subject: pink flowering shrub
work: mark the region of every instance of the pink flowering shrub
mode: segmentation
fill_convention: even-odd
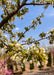
[[[6,67],[6,63],[9,57],[5,57],[7,58],[5,60],[1,60],[0,63],[0,75],[11,75],[12,74],[12,70],[10,70],[8,71]],[[0,56],[1,58],[1,53]]]

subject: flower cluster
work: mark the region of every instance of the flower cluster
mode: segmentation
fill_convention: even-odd
[[[29,62],[31,64],[34,62],[36,62],[37,66],[41,65],[40,64],[40,60],[44,66],[44,63],[47,64],[47,60],[48,58],[46,54],[45,53],[45,49],[44,48],[40,48],[35,46],[30,47],[27,49],[23,49],[25,48],[20,45],[21,44],[16,44],[17,50],[15,47],[15,54],[10,57],[12,61],[14,61],[19,65],[20,63],[20,67],[21,66],[27,62]]]

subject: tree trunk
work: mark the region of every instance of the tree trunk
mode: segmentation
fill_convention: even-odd
[[[53,54],[51,52],[51,67],[53,67]]]

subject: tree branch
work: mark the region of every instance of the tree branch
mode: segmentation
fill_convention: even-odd
[[[49,36],[36,40],[36,42],[38,42],[45,39],[47,39],[51,36]],[[4,45],[8,47],[8,45],[2,41],[1,41]],[[27,45],[27,43],[22,43],[24,44],[20,44],[23,45]],[[34,41],[31,42],[34,43]]]
[[[11,20],[11,16],[12,17],[24,6],[27,0],[23,0],[23,1],[17,9],[11,13],[4,19],[2,20],[0,24],[0,28],[6,23],[7,23],[10,18]]]
[[[21,37],[18,38],[20,39],[16,40],[19,42],[23,37],[22,35]],[[29,32],[25,30],[23,34],[24,36],[26,32]],[[33,27],[29,27],[28,30],[29,30]]]
[[[1,40],[1,41],[5,46],[9,46],[8,45]]]
[[[27,0],[23,0],[23,1],[17,9],[11,13],[4,19],[2,20],[0,24],[0,29],[6,22],[7,24],[8,20],[12,18],[24,5],[46,5],[51,3],[45,3],[39,4],[41,3],[37,4],[39,3],[26,3]]]
[[[23,37],[22,35],[21,37],[18,38],[20,39],[16,40],[19,42]],[[26,31],[22,34],[24,35],[27,31]]]
[[[25,5],[50,5],[50,3],[25,3]]]
[[[15,50],[7,45],[7,44],[2,41],[2,42],[7,48],[11,50],[12,49],[13,50]],[[42,38],[38,40],[35,41],[41,41],[41,40],[49,38],[50,36]],[[27,45],[27,43],[23,43],[25,44],[20,44],[23,45]],[[34,42],[33,40],[32,44]],[[8,52],[7,50],[6,53]]]
[[[23,36],[20,36],[18,40],[17,39],[18,43],[23,37]],[[29,27],[28,30],[30,30],[31,29],[33,25]],[[27,32],[26,29],[23,33],[24,36],[26,32]],[[41,13],[44,13],[46,9],[43,9],[45,10]],[[35,25],[36,25],[36,24],[35,23]]]
[[[38,42],[42,40],[47,39],[51,36],[48,36],[43,38],[36,40],[37,43]],[[27,45],[27,43],[22,43],[24,44],[20,44],[23,45]],[[35,42],[35,40],[33,41],[32,42],[33,44]],[[25,42],[26,42],[26,41],[25,40]]]
[[[41,40],[49,38],[51,36],[47,36],[47,37],[42,38],[36,41],[41,41]]]
[[[23,5],[19,6],[21,7],[17,7],[19,8],[17,9],[13,12],[9,14],[6,18],[2,20],[0,24],[0,28],[6,23],[7,23],[10,18],[11,20],[11,16],[12,17],[21,9]]]
[[[23,0],[22,4],[23,2],[23,4],[26,3],[27,0]]]

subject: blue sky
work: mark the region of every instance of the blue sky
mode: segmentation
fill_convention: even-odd
[[[42,24],[37,26],[35,30],[31,29],[30,31],[25,34],[26,35],[25,39],[31,36],[36,39],[39,39],[39,36],[38,36],[41,32],[45,32],[50,31],[53,27],[54,29],[54,8],[51,6],[49,6],[47,10],[46,10],[44,14],[45,16],[46,17],[42,18]],[[32,6],[26,6],[29,7],[29,13],[25,14],[24,19],[22,20],[17,18],[15,21],[16,27],[15,31],[16,30],[17,30],[18,27],[18,31],[22,31],[20,32],[24,31],[24,26],[28,26],[31,25],[31,21],[34,19],[44,11],[43,6],[34,6],[36,7]],[[48,44],[48,41],[47,40],[44,40],[40,42],[43,43]]]
[[[30,31],[25,34],[26,35],[24,39],[22,40],[26,39],[31,36],[36,39],[39,39],[39,36],[38,36],[41,32],[45,32],[50,31],[53,27],[54,29],[54,10],[53,6],[49,6],[47,10],[46,10],[44,14],[45,16],[46,17],[42,18],[42,24],[37,26],[35,30],[31,29]],[[15,27],[14,32],[18,31],[23,32],[24,32],[24,28],[26,25],[26,27],[30,25],[31,25],[31,21],[37,17],[39,16],[37,15],[40,15],[43,11],[43,9],[44,11],[43,6],[27,6],[25,7],[29,7],[29,13],[27,13],[24,15],[24,19],[22,20],[18,18],[17,17],[14,23],[16,25],[16,29]],[[42,40],[41,43],[49,44],[48,43],[48,41],[46,40]],[[1,7],[0,9],[0,16],[2,14]],[[0,21],[1,23],[1,19],[0,17]]]

